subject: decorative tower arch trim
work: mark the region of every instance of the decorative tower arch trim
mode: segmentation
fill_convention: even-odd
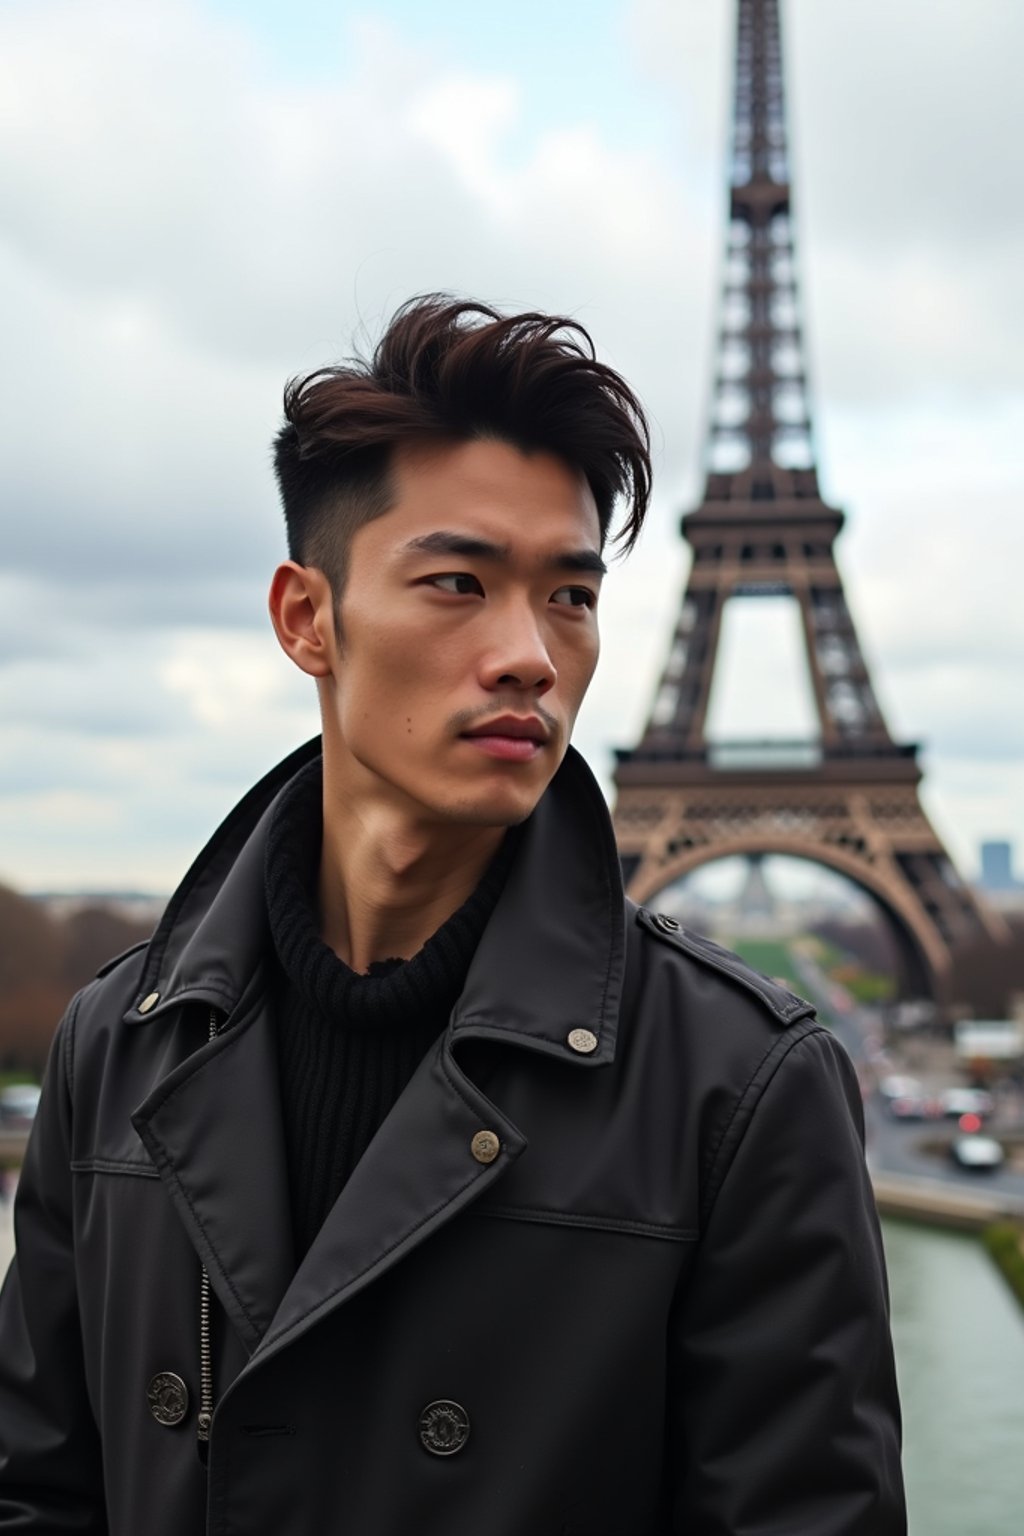
[[[631,887],[632,898],[642,905],[656,904],[656,898],[678,880],[723,858],[778,855],[798,858],[825,867],[845,877],[872,898],[885,913],[902,942],[900,948],[917,962],[906,968],[924,982],[931,974],[945,983],[950,957],[941,935],[917,903],[908,898],[904,881],[890,867],[878,871],[848,852],[825,844],[769,835],[725,840],[712,848],[691,849],[673,856],[660,869],[651,862],[637,869]]]

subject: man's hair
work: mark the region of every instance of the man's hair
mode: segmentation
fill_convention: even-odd
[[[284,396],[285,423],[274,441],[274,463],[284,509],[290,558],[323,570],[338,597],[344,581],[349,541],[358,527],[387,511],[395,498],[390,473],[392,452],[402,444],[497,438],[525,452],[549,451],[586,476],[597,505],[602,541],[606,541],[616,500],[627,497],[630,509],[616,538],[628,552],[639,535],[649,502],[651,479],[649,428],[638,398],[618,373],[598,360],[589,333],[575,320],[532,312],[506,316],[483,304],[434,294],[412,298],[396,312],[368,363],[359,358],[288,381]]]

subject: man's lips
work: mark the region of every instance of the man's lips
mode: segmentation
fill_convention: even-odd
[[[533,759],[550,738],[550,731],[539,718],[506,715],[483,723],[462,734],[462,738],[472,743],[474,747],[489,756],[510,761],[527,762]]]
[[[485,737],[504,737],[518,739],[529,739],[541,744],[547,743],[550,733],[541,719],[535,716],[525,717],[510,715],[503,715],[473,728],[461,734],[472,738]]]

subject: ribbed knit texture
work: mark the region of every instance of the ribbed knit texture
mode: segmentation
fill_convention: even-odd
[[[452,915],[412,959],[375,962],[366,976],[354,972],[320,939],[317,888],[322,842],[322,764],[319,760],[303,769],[284,791],[269,829],[266,856],[266,886],[269,921],[279,962],[274,987],[280,1085],[297,1262],[305,1254],[351,1172],[428,1049],[447,1024],[478,943],[502,889],[514,852],[515,834],[508,834],[471,897]]]

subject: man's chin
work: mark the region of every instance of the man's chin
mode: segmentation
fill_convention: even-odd
[[[540,797],[536,796],[526,799],[521,796],[513,800],[508,797],[458,802],[440,809],[440,819],[454,825],[475,826],[482,828],[506,828],[519,825],[531,815]]]
[[[530,816],[550,783],[550,777],[530,783],[510,783],[480,786],[473,791],[454,795],[450,798],[439,796],[436,804],[444,819],[458,824],[497,828],[518,825]]]

